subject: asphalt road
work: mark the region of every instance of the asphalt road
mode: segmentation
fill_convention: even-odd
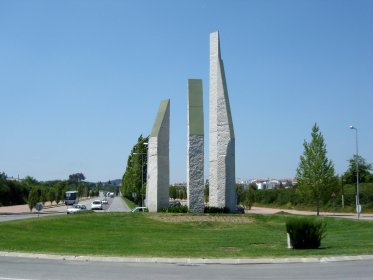
[[[373,261],[334,262],[328,263],[302,263],[280,264],[260,264],[238,265],[219,265],[215,264],[209,265],[188,265],[172,264],[150,263],[138,263],[75,261],[51,260],[11,257],[0,257],[0,280],[37,280],[42,279],[57,280],[74,279],[87,280],[104,279],[108,280],[123,279],[155,279],[170,280],[178,279],[182,280],[207,279],[219,280],[234,279],[330,279],[372,279],[373,271]]]
[[[104,210],[100,211],[101,210],[95,210],[95,212],[130,212],[131,210],[124,202],[122,198],[118,196],[113,198],[106,198],[110,204],[104,205]],[[22,213],[20,214],[8,214],[6,215],[0,214],[0,222],[23,219],[33,218],[37,218],[38,214],[34,213],[26,214]],[[40,218],[53,215],[61,215],[66,213],[67,206],[60,206],[47,210],[43,210],[39,216]],[[87,209],[91,209],[91,202],[96,199],[103,199],[103,197],[98,197],[100,198],[95,198],[87,200],[81,201],[78,203],[86,205]]]

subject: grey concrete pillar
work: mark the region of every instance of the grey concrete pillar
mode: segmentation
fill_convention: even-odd
[[[170,117],[170,100],[168,99],[161,102],[158,112],[148,143],[147,181],[146,192],[146,200],[147,206],[150,212],[158,212],[163,208],[167,208],[169,205],[169,139]]]
[[[198,79],[188,79],[188,117],[187,126],[188,130],[187,153],[187,186],[188,208],[191,213],[204,213],[204,126],[203,107],[203,103],[202,80]]]
[[[210,33],[210,93],[209,116],[209,205],[215,207],[228,207],[231,212],[235,211],[236,205],[235,174],[235,139],[232,119],[226,82],[223,62],[221,58],[219,32]]]

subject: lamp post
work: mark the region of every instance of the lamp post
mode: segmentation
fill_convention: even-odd
[[[355,157],[356,165],[356,182],[357,188],[356,203],[357,219],[359,220],[361,208],[359,200],[359,192],[360,194],[359,185],[359,178],[358,161],[359,158],[358,153],[358,129],[355,127],[351,125],[350,124],[349,128],[355,130],[356,140],[356,159]]]
[[[137,155],[141,155],[141,185],[142,183],[141,188],[143,188],[143,156],[147,154],[148,153],[137,153],[135,152],[132,154]],[[141,193],[142,201],[142,206],[144,206],[144,197]],[[149,144],[146,142],[144,142],[143,145],[146,146]]]

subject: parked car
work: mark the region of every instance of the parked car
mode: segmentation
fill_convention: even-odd
[[[131,212],[135,213],[136,212],[149,212],[147,207],[136,207],[132,209]]]
[[[75,204],[71,207],[67,208],[67,214],[73,214],[85,211],[87,211],[87,209],[85,205],[79,204]]]
[[[169,202],[169,206],[172,207],[181,206],[181,202],[177,200],[174,200]]]
[[[101,201],[102,200],[94,200],[91,204],[91,209],[94,210],[103,210],[103,205]]]

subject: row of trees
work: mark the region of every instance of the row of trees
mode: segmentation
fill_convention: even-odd
[[[64,201],[64,195],[66,191],[70,191],[77,190],[79,197],[91,197],[98,196],[100,188],[100,183],[94,184],[96,183],[81,182],[86,179],[82,173],[77,173],[69,176],[69,180],[59,181],[52,181],[44,182],[40,183],[35,180],[29,184],[30,188],[28,199],[28,203],[30,210],[34,207],[36,203],[40,202],[44,204],[49,201],[52,205],[54,202],[57,204]]]
[[[27,203],[28,193],[29,195],[29,189],[26,185],[19,182],[15,180],[7,180],[7,175],[4,173],[0,173],[0,206],[7,206],[12,205],[23,204]]]
[[[64,200],[64,193],[67,191],[74,190],[78,191],[80,197],[97,196],[99,195],[100,184],[84,182],[85,178],[82,173],[78,173],[70,175],[68,180],[61,180],[42,182],[37,181],[35,178],[28,176],[21,180],[9,180],[5,173],[0,173],[0,205],[5,206],[23,204],[28,204],[31,210],[37,202],[45,203],[48,201],[52,203],[54,202],[59,203]]]
[[[141,204],[145,198],[146,192],[146,188],[147,160],[147,145],[149,137],[144,138],[141,134],[137,142],[133,147],[127,161],[126,169],[122,179],[122,186],[121,191],[123,196],[137,204]]]

